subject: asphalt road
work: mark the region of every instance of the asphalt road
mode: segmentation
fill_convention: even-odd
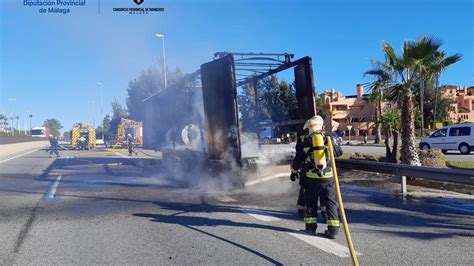
[[[20,264],[144,264],[209,265],[328,264],[351,264],[342,230],[336,241],[316,236],[309,236],[302,233],[303,223],[294,213],[297,185],[289,181],[287,175],[251,184],[245,188],[229,189],[228,176],[206,179],[204,173],[183,174],[175,170],[172,175],[165,171],[156,158],[144,156],[130,158],[122,153],[99,151],[63,151],[61,158],[48,158],[44,150],[6,161],[0,159],[0,265]],[[409,198],[405,200],[381,190],[344,185],[343,196],[352,234],[361,265],[412,264],[458,264],[473,265],[474,223],[474,202],[449,198],[437,199]],[[323,232],[324,226],[320,225],[317,232]]]

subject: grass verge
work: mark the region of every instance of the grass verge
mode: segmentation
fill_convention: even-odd
[[[474,162],[470,161],[446,161],[446,166],[450,168],[461,169],[469,169],[474,170]]]

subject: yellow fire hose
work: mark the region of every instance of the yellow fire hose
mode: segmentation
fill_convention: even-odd
[[[334,177],[335,184],[336,194],[337,199],[340,210],[342,220],[345,234],[353,265],[358,266],[359,264],[355,249],[353,244],[352,241],[349,228],[346,217],[341,194],[340,189],[338,177],[335,161],[333,150],[332,141],[331,137],[327,137],[328,141],[329,154],[332,165],[332,169]]]

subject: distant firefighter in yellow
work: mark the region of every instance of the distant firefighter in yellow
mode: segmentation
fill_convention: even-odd
[[[332,138],[331,134],[326,134],[323,130],[324,120],[319,116],[315,116],[307,120],[303,128],[305,134],[301,135],[296,147],[296,154],[291,167],[291,179],[294,180],[298,177],[302,180],[304,195],[305,213],[304,218],[306,231],[312,235],[316,235],[317,223],[317,215],[318,197],[322,205],[321,209],[326,209],[326,215],[327,229],[324,234],[329,238],[334,239],[338,232],[339,228],[339,220],[334,187],[333,173],[330,160],[327,138]],[[332,140],[333,146],[334,156],[338,157],[342,155],[342,149]]]

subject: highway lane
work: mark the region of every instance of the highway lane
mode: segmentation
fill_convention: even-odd
[[[184,177],[170,176],[157,164],[152,167],[144,167],[146,159],[125,158],[114,153],[93,151],[73,152],[60,158],[49,159],[44,152],[38,152],[0,164],[1,201],[0,205],[2,241],[1,264],[90,264],[94,263],[109,264],[125,263],[151,264],[350,264],[343,233],[334,241],[304,235],[300,230],[305,226],[294,214],[294,203],[298,188],[285,177],[271,179],[251,186],[218,193],[219,188],[226,187],[224,181],[200,179],[199,172]],[[451,199],[432,200],[416,198],[405,200],[381,190],[344,185],[343,192],[354,241],[361,264],[472,264],[473,224],[472,217],[474,210],[472,201],[462,201]],[[198,179],[202,182],[186,182],[186,179]],[[53,197],[48,197],[57,182]],[[321,232],[325,229],[321,225],[317,232]]]

